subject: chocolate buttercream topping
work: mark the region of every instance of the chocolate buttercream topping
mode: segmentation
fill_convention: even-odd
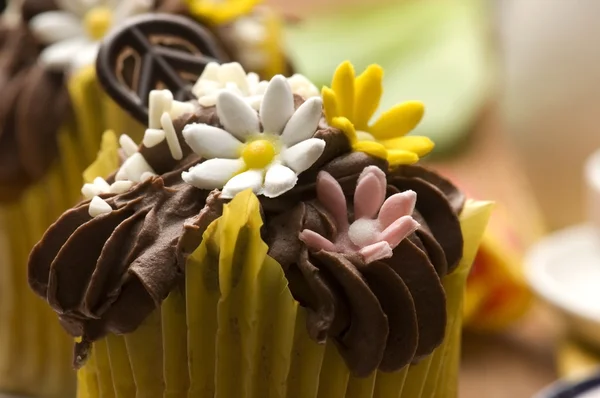
[[[296,187],[275,199],[259,197],[264,224],[262,235],[269,248],[268,254],[282,266],[292,294],[307,311],[307,330],[312,339],[320,343],[332,338],[353,375],[365,376],[376,370],[394,371],[431,353],[443,340],[446,322],[445,295],[440,279],[456,265],[462,254],[462,237],[457,215],[462,205],[458,190],[445,180],[418,166],[403,166],[389,172],[386,161],[360,152],[352,152],[345,136],[341,131],[322,124],[314,135],[327,141],[327,148],[312,168],[301,174]],[[199,190],[181,181],[181,171],[204,160],[192,152],[183,139],[182,128],[189,123],[203,123],[222,127],[214,107],[204,108],[195,103],[195,111],[175,119],[174,126],[183,154],[181,162],[172,158],[167,141],[149,148],[142,145],[139,151],[158,176],[137,184],[127,193],[100,195],[113,211],[92,218],[89,214],[90,202],[86,201],[64,214],[47,232],[31,253],[29,265],[29,284],[58,312],[63,325],[72,335],[84,337],[76,349],[75,365],[82,365],[92,342],[110,332],[125,333],[133,331],[184,277],[186,257],[201,243],[203,233],[209,224],[220,216],[225,202],[216,191]],[[389,255],[370,262],[361,254],[312,249],[300,239],[300,233],[308,229],[333,242],[343,233],[335,214],[320,202],[316,181],[319,172],[327,172],[339,184],[347,203],[353,203],[354,191],[363,170],[375,166],[386,181],[382,194],[388,197],[410,189],[416,192],[416,208],[413,216],[421,227],[396,245]],[[353,222],[355,209],[348,204],[347,219]],[[303,102],[297,97],[296,108]]]
[[[4,93],[0,106],[0,200],[9,201],[14,199],[33,181],[39,179],[57,154],[56,135],[58,128],[69,112],[70,106],[68,93],[64,85],[62,76],[44,70],[36,61],[39,50],[39,46],[25,25],[21,24],[13,27],[3,27],[1,35],[0,62],[0,87]]]

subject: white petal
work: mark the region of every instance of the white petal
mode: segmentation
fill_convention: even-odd
[[[166,138],[164,130],[158,129],[146,129],[143,139],[143,145],[148,148],[151,148],[159,144]]]
[[[265,178],[263,195],[267,197],[272,198],[279,196],[293,188],[297,181],[297,175],[293,170],[285,166],[279,164],[275,164],[268,169]]]
[[[187,172],[182,172],[182,179],[187,183],[201,189],[212,189],[221,188],[236,174],[244,168],[244,162],[240,159],[211,159],[193,167]]]
[[[249,87],[245,70],[240,64],[236,62],[222,64],[218,71],[218,79],[222,84],[231,83],[235,83],[244,96],[249,94]]]
[[[249,135],[254,134],[259,132],[259,119],[257,113],[239,96],[227,91],[223,91],[218,95],[216,105],[217,113],[226,131],[232,134],[240,140],[244,140]]]
[[[325,147],[325,140],[314,138],[309,139],[301,142],[283,151],[282,154],[283,162],[298,174],[299,174],[311,167],[316,162],[323,152]]]
[[[39,57],[40,62],[49,69],[63,71],[72,63],[73,59],[78,52],[85,48],[89,41],[83,38],[78,37],[58,42],[49,46],[42,51]]]
[[[75,14],[76,16],[83,17],[85,14],[94,4],[89,4],[88,5],[89,1],[81,0],[54,0],[59,9]]]
[[[39,14],[31,19],[29,23],[29,27],[36,38],[44,44],[49,44],[59,42],[64,40],[81,36],[83,33],[81,22],[76,16],[68,12],[62,11],[50,11]]]
[[[235,176],[227,182],[222,191],[221,197],[225,199],[231,199],[237,194],[247,189],[251,189],[255,194],[259,194],[261,192],[263,183],[263,170],[249,170],[247,171]]]
[[[183,130],[183,136],[186,142],[195,153],[206,158],[219,158],[236,159],[240,156],[240,152],[242,148],[242,143],[229,133],[219,128],[204,124],[197,124],[196,123],[186,125]]]
[[[247,43],[255,45],[259,45],[265,41],[267,37],[266,27],[256,19],[252,17],[242,17],[235,21],[233,26],[240,38],[241,38]]]
[[[317,97],[313,97],[305,101],[294,113],[285,127],[283,131],[281,139],[288,147],[313,137],[319,122],[322,116],[323,107],[321,98]]]
[[[79,50],[75,55],[71,63],[71,71],[76,71],[88,66],[90,66],[95,64],[100,44],[99,42],[89,42]]]
[[[94,217],[112,212],[111,206],[98,196],[94,196],[89,205],[88,211],[90,216]]]
[[[118,25],[122,22],[129,17],[140,14],[148,12],[153,8],[154,4],[154,0],[121,0],[117,1],[113,1],[115,5],[110,8],[114,8],[113,16],[114,20],[113,24]]]
[[[277,75],[271,79],[266,91],[260,107],[260,116],[263,126],[263,131],[269,133],[280,134],[283,130],[286,124],[294,112],[294,103],[291,89],[285,78],[281,75]]]

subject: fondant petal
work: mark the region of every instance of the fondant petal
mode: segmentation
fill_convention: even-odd
[[[205,124],[198,124],[194,123],[185,126],[182,133],[186,142],[196,154],[209,159],[214,158],[220,158],[235,159],[240,156],[240,152],[243,146],[241,142],[228,132],[220,128]]]
[[[29,27],[35,37],[44,44],[50,44],[60,42],[69,39],[83,36],[83,31],[81,22],[74,14],[64,11],[48,11],[37,15],[30,20]]]
[[[182,179],[186,182],[200,189],[220,189],[235,175],[243,169],[245,163],[240,159],[210,159],[191,168],[186,172],[182,172]]]
[[[297,180],[296,172],[288,167],[278,164],[276,164],[268,168],[265,176],[264,189],[263,193],[265,197],[272,198],[279,196],[293,188],[296,184]]]
[[[247,189],[251,189],[256,194],[260,193],[263,185],[263,170],[252,170],[246,171],[235,176],[228,181],[223,188],[221,197],[225,199],[231,199],[237,194]]]
[[[322,109],[323,103],[321,98],[313,97],[302,103],[290,119],[282,132],[281,139],[285,145],[289,147],[309,139],[313,137],[317,129],[318,124],[322,115]]]
[[[223,91],[218,94],[216,105],[217,114],[226,131],[243,141],[250,135],[259,132],[259,120],[257,112],[239,96],[228,91]]]
[[[386,199],[379,212],[378,219],[383,230],[392,224],[396,220],[403,216],[412,215],[416,204],[417,196],[415,192],[411,190],[409,190],[395,194]]]
[[[281,75],[277,75],[271,79],[263,98],[260,108],[260,117],[263,127],[263,132],[274,134],[281,134],[284,128],[294,113],[294,98],[290,87],[285,78]]]
[[[355,83],[354,117],[353,121],[355,126],[358,130],[368,131],[368,123],[370,119],[379,107],[380,99],[383,93],[383,86],[382,82],[383,76],[383,69],[378,65],[374,64],[369,66],[363,73],[356,78]]]
[[[385,140],[403,136],[415,128],[422,118],[424,113],[424,106],[421,102],[415,101],[408,101],[397,105],[384,112],[370,128],[370,133],[378,140]]]
[[[315,138],[311,138],[301,142],[283,151],[281,155],[283,162],[298,174],[299,174],[311,167],[319,158],[322,154],[325,148],[325,140]]]

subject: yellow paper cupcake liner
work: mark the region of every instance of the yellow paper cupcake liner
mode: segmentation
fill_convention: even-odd
[[[75,396],[75,373],[71,367],[72,355],[72,341],[62,329],[53,312],[43,301],[30,291],[27,281],[27,261],[31,249],[57,217],[80,200],[82,183],[82,172],[96,157],[100,148],[101,138],[107,126],[111,126],[116,132],[129,132],[135,140],[141,140],[143,132],[142,126],[123,112],[100,89],[92,66],[71,77],[68,87],[73,105],[73,117],[65,120],[57,135],[59,152],[56,160],[42,179],[28,188],[16,202],[0,205],[0,231],[2,236],[0,247],[2,254],[0,270],[0,371],[0,392],[8,392],[38,397],[67,398]],[[114,383],[105,374],[99,373],[103,378],[99,380],[90,377],[81,383],[86,389],[94,389]],[[104,144],[115,155],[104,162],[114,170],[118,166],[116,139],[113,135],[114,142]],[[98,367],[103,368],[110,365],[103,357],[99,359]],[[106,394],[103,388],[101,396],[115,396]],[[133,395],[115,395],[129,398]]]
[[[461,225],[465,240],[464,256],[457,270],[443,280],[447,298],[448,324],[445,341],[431,356],[419,363],[392,374],[378,372],[363,380],[352,377],[333,343],[318,345],[309,338],[305,327],[306,311],[292,298],[281,265],[266,255],[267,247],[260,237],[261,219],[258,200],[251,192],[247,191],[236,196],[224,209],[223,215],[209,226],[204,234],[202,243],[190,257],[186,266],[185,286],[178,286],[156,312],[136,331],[123,337],[108,336],[108,358],[118,357],[130,362],[137,397],[263,398],[268,397],[328,398],[345,397],[368,398],[408,398],[457,397],[463,294],[467,275],[493,206],[486,202],[468,202],[461,216]],[[116,370],[113,364],[98,359],[94,350],[91,361],[79,371],[79,379],[86,381],[86,388],[79,388],[79,398],[113,396],[100,394],[100,382],[96,385],[87,379],[107,380],[102,373],[111,374],[114,385],[131,384],[130,376]],[[89,175],[104,175],[109,171],[98,162],[88,170]],[[124,339],[127,346],[110,344],[111,339]]]

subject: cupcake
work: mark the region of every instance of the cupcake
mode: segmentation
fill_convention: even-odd
[[[241,65],[209,63],[191,90],[192,100],[178,100],[187,89],[174,82],[165,88],[162,76],[179,75],[180,58],[160,65],[152,54],[143,58],[142,71],[130,83],[123,79],[122,45],[133,31],[152,36],[152,28],[139,19],[106,38],[98,54],[97,73],[105,90],[124,110],[148,125],[138,146],[108,130],[104,135],[98,159],[84,172],[87,181],[82,190],[87,199],[65,212],[49,227],[31,252],[28,266],[30,287],[57,313],[60,324],[75,338],[73,364],[78,370],[78,396],[83,397],[394,397],[456,397],[464,285],[491,210],[491,203],[468,200],[449,180],[417,164],[434,146],[426,137],[406,136],[423,117],[423,105],[417,102],[400,103],[371,122],[381,95],[383,71],[374,64],[357,77],[350,63],[339,65],[331,86],[320,93],[306,78],[277,75],[268,81],[256,81],[256,74],[240,74]],[[145,98],[131,87],[154,86]]]
[[[0,313],[3,320],[0,324],[0,391],[36,396],[64,398],[75,395],[75,374],[71,368],[72,341],[62,328],[51,310],[29,290],[27,283],[27,259],[33,246],[57,217],[81,199],[82,172],[97,156],[103,132],[108,128],[127,133],[136,141],[144,136],[144,125],[128,115],[100,89],[94,66],[100,40],[109,29],[117,29],[123,21],[138,14],[168,11],[162,1],[138,0],[105,1],[93,3],[81,1],[26,0],[11,2],[0,22],[0,85],[4,94],[0,102],[0,252]],[[168,51],[183,49],[193,56],[202,53],[207,60],[223,62],[237,59],[239,54],[225,49],[200,19],[188,13],[186,19],[190,38],[171,43],[168,35],[155,35],[153,44]],[[140,62],[132,50],[126,58],[126,73],[133,72]],[[181,75],[182,82],[194,83],[200,75],[189,71]],[[268,36],[273,31],[265,29],[264,40],[272,50],[276,41]],[[241,13],[233,13],[229,25],[255,9],[251,8]],[[281,65],[282,54],[278,53],[273,64]],[[274,72],[266,57],[264,70]],[[214,22],[211,30],[220,25]],[[279,47],[270,54],[282,51]],[[125,147],[133,142],[122,142]]]

